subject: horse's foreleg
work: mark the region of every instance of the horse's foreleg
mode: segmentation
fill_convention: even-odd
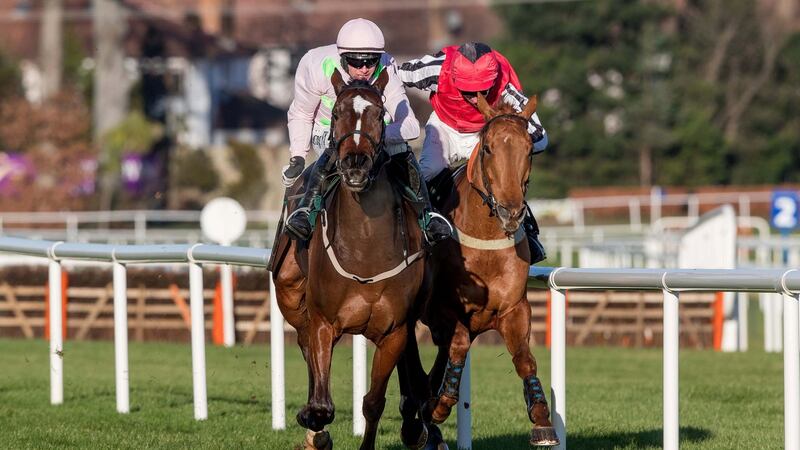
[[[422,365],[413,324],[409,325],[407,342],[405,350],[397,366],[401,397],[400,402],[400,411],[403,421],[401,429],[402,442],[409,448],[416,449],[424,448],[428,442],[442,442],[440,431],[422,415],[422,405],[428,401],[431,395],[428,378]]]
[[[307,281],[296,260],[294,247],[296,243],[291,242],[284,261],[277,272],[273,274],[277,301],[284,318],[297,330],[297,343],[301,350],[304,360],[308,361],[308,348],[309,344],[308,331],[308,317],[305,299],[306,285]],[[307,402],[310,402],[313,389],[312,381],[313,379],[310,366],[308,364],[308,395]]]
[[[297,420],[300,425],[313,431],[321,431],[325,425],[330,424],[334,418],[334,406],[331,398],[329,385],[332,350],[334,344],[338,337],[333,326],[323,320],[312,318],[308,335],[309,340],[307,362],[312,380],[309,385],[313,387],[309,402],[301,409],[297,416]]]
[[[375,441],[379,422],[385,407],[386,400],[385,396],[390,376],[402,355],[405,348],[408,336],[408,328],[404,326],[397,328],[380,341],[373,358],[370,388],[364,397],[362,410],[366,421],[365,435],[360,450],[370,450],[375,448]]]
[[[461,378],[467,354],[471,343],[471,339],[469,331],[463,323],[457,320],[448,350],[448,357],[442,375],[437,379],[441,381],[437,392],[437,398],[434,398],[431,413],[431,418],[432,422],[437,424],[442,423],[448,418],[452,408],[458,401],[458,395]],[[437,362],[443,355],[441,349],[438,357],[437,355]],[[432,382],[436,380],[432,377]]]
[[[502,336],[511,355],[517,373],[523,382],[523,390],[529,418],[534,425],[531,435],[531,445],[540,446],[558,445],[558,440],[550,420],[546,397],[540,381],[537,376],[537,365],[529,347],[531,309],[526,301],[522,301],[499,317],[497,323],[497,330]]]

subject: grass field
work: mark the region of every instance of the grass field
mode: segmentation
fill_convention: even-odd
[[[115,410],[113,342],[67,342],[64,357],[65,383],[63,406],[49,406],[48,344],[44,341],[0,340],[0,448],[246,448],[279,449],[293,448],[305,434],[292,418],[306,397],[306,369],[296,347],[286,348],[287,431],[272,432],[269,405],[269,348],[261,345],[229,349],[207,346],[209,420],[202,422],[193,421],[190,344],[130,344],[131,414],[119,415]],[[782,354],[766,354],[755,345],[749,353],[731,354],[689,350],[680,352],[680,392],[681,447],[702,449],[783,448]],[[660,448],[662,415],[661,351],[612,348],[569,348],[567,360],[567,410],[568,444],[570,449]],[[528,421],[525,416],[520,384],[505,347],[483,346],[473,348],[473,449],[527,449]],[[357,448],[359,441],[351,435],[351,372],[350,347],[336,347],[332,384],[337,418],[331,428],[337,449]],[[400,449],[398,391],[393,379],[378,439],[378,448]],[[545,388],[549,390],[549,354],[545,348],[534,348]],[[455,412],[442,429],[451,449],[455,449]],[[432,361],[433,347],[422,347],[425,360]]]

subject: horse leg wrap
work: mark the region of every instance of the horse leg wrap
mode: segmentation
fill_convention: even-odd
[[[543,404],[546,412],[547,408],[547,403],[540,380],[535,375],[531,375],[523,379],[523,391],[530,420],[536,424],[533,412],[534,407],[538,404]]]
[[[523,379],[523,390],[526,402],[528,415],[533,425],[530,436],[529,444],[534,447],[555,446],[559,444],[559,440],[549,419],[549,412],[546,400],[540,380],[533,374]]]
[[[438,398],[434,398],[432,402],[431,418],[432,422],[437,424],[442,423],[446,420],[450,413],[453,406],[458,402],[460,381],[464,366],[464,362],[455,363],[450,360],[448,360],[442,383],[438,391]]]
[[[445,395],[456,400],[458,399],[460,381],[463,371],[465,363],[464,361],[456,363],[448,359],[448,360],[442,383],[438,392],[439,396]]]

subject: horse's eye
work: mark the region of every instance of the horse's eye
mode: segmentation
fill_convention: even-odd
[[[488,154],[491,154],[490,148],[489,148],[488,144],[484,144],[483,147],[483,151]]]

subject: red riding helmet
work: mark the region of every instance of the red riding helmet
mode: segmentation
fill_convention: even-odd
[[[461,46],[455,54],[455,58],[452,63],[452,67],[451,72],[454,86],[460,91],[471,92],[484,91],[490,89],[494,84],[499,74],[499,64],[491,49],[488,45],[481,43],[466,43]]]

